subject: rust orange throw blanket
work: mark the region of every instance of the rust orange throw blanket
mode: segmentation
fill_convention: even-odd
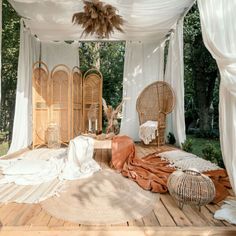
[[[154,153],[146,156],[142,158],[137,158],[135,154],[135,147],[133,141],[127,136],[117,136],[113,138],[112,145],[112,158],[111,163],[114,168],[120,171],[122,175],[131,179],[141,186],[143,189],[152,191],[153,192],[164,193],[168,191],[167,186],[167,180],[169,176],[176,169],[169,166],[170,163],[158,157],[158,153]],[[229,194],[227,190],[230,186],[228,178],[226,171],[222,169],[222,170],[209,171],[204,173],[210,177],[213,181],[215,185],[216,189],[216,196],[214,200],[215,203],[220,201],[224,199]]]

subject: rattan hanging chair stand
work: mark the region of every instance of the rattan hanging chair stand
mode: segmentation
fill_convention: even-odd
[[[155,141],[150,144],[156,144],[159,146],[165,144],[165,139],[166,119],[167,115],[173,111],[175,104],[175,97],[174,92],[170,85],[163,81],[158,81],[149,85],[142,91],[137,99],[136,104],[136,109],[138,113],[139,119],[139,124],[141,125],[147,121],[158,121],[158,135]]]

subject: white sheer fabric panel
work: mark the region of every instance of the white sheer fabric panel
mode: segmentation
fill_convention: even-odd
[[[132,42],[128,41],[126,44],[125,60],[124,69],[123,92],[123,97],[128,99],[125,103],[123,107],[123,117],[121,123],[121,129],[120,133],[127,135],[136,141],[140,140],[139,137],[139,124],[138,115],[136,109],[136,102],[137,98],[142,90],[148,85],[155,81],[159,80],[163,81],[164,61],[164,43],[159,46],[157,42],[148,43],[136,42]]]
[[[14,119],[12,140],[10,148],[8,154],[12,153],[24,148],[28,147],[32,142],[32,69],[33,63],[39,59],[39,52],[40,48],[39,46],[39,42],[36,38],[32,36],[29,30],[25,29],[23,25],[23,21],[21,21],[20,38],[20,48],[18,65],[17,86],[16,96],[15,113]]]
[[[63,42],[42,42],[41,45],[42,51],[41,56],[41,60],[48,66],[49,70],[52,70],[54,66],[58,65],[59,64],[63,64],[67,65],[71,69],[75,66],[79,66],[79,43],[77,42],[70,44]]]
[[[183,20],[180,20],[176,27],[175,33],[172,33],[170,38],[167,62],[165,76],[165,81],[170,84],[175,93],[176,103],[173,112],[168,115],[167,120],[168,120],[167,125],[166,133],[168,134],[170,132],[174,134],[176,141],[176,145],[180,146],[184,142],[186,138],[185,125],[185,121],[184,98],[184,73],[183,50]]]
[[[18,68],[18,75],[17,86],[16,101],[14,122],[13,129],[12,142],[8,154],[12,153],[24,148],[28,147],[32,142],[32,67],[35,62],[39,60],[40,48],[40,41],[33,37],[30,31],[24,28],[21,22],[20,50]],[[48,65],[50,71],[56,64],[65,64],[71,68],[79,64],[79,60],[78,43],[68,44],[63,42],[59,43],[47,42],[42,42],[42,48],[41,59]]]
[[[118,9],[118,13],[125,19],[124,28],[125,34],[115,31],[111,38],[111,39],[151,41],[149,40],[154,38],[157,40],[163,39],[179,18],[193,3],[196,0],[117,0],[106,0],[102,1],[110,4]],[[20,15],[25,17],[26,25],[30,28],[32,32],[38,36],[40,40],[76,40],[80,39],[83,29],[79,26],[75,25],[71,22],[73,13],[83,11],[83,1],[73,0],[9,0],[9,1]],[[96,36],[89,36],[88,39],[96,39]]]
[[[214,0],[198,0],[198,4],[200,12],[201,24],[204,42],[206,46],[216,60],[220,71],[221,77],[220,91],[219,114],[220,118],[219,121],[221,145],[222,152],[224,161],[230,180],[234,193],[236,193],[236,115],[236,25],[235,21],[236,1]]]

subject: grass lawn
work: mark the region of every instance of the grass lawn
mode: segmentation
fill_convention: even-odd
[[[202,154],[202,150],[207,143],[209,143],[213,145],[217,150],[220,150],[220,142],[219,140],[203,138],[198,138],[194,136],[196,135],[187,135],[187,138],[192,140],[192,145],[193,143],[192,147],[193,149],[192,153],[196,155],[201,157],[203,156]]]
[[[5,143],[1,143],[0,146],[0,157],[6,154],[8,150],[9,146],[8,147],[8,142],[3,142]]]

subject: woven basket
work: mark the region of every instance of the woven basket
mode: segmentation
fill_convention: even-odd
[[[200,211],[200,207],[207,204],[213,200],[215,196],[215,187],[212,181],[208,176],[204,175],[199,172],[198,171],[189,169],[190,170],[179,171],[179,170],[174,172],[169,176],[167,184],[168,189],[172,197],[177,201],[180,208],[181,209],[182,209],[184,204],[194,205],[198,206]]]

